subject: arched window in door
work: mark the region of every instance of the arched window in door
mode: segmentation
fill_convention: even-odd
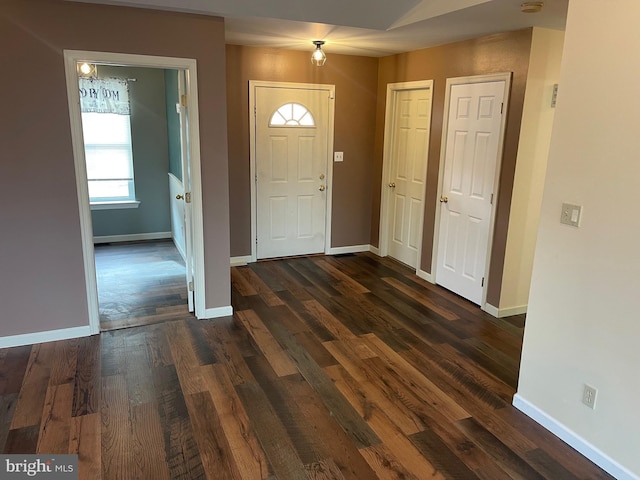
[[[269,126],[272,127],[315,127],[315,122],[312,114],[305,106],[298,103],[287,103],[278,108],[273,114],[270,119]]]

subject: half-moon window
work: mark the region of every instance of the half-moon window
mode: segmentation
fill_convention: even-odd
[[[314,127],[315,123],[314,119],[310,111],[303,105],[296,103],[287,103],[278,108],[271,117],[269,124],[270,127]]]

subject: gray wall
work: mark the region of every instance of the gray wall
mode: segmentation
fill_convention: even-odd
[[[165,79],[164,70],[158,69],[109,66],[98,66],[99,78],[137,79],[128,82],[131,108],[131,127],[136,199],[141,202],[137,209],[92,210],[93,231],[95,236],[102,236],[166,232],[171,231],[168,179],[169,164],[165,91]]]
[[[178,72],[175,70],[165,70],[164,74],[165,86],[166,109],[169,163],[169,172],[176,176],[178,179],[182,180],[181,152],[180,135],[180,120],[175,105],[179,102],[178,83]]]

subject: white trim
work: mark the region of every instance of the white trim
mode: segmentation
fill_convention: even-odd
[[[134,209],[138,208],[141,202],[136,200],[127,200],[125,201],[112,201],[96,202],[90,203],[90,208],[93,212],[93,210],[106,210],[129,209]]]
[[[388,256],[389,218],[389,190],[388,185],[391,173],[393,133],[395,126],[394,122],[397,93],[401,91],[414,90],[428,90],[432,93],[429,109],[430,117],[433,110],[433,80],[416,81],[387,84],[383,158],[383,169],[381,187],[380,220],[379,235],[379,256]],[[426,205],[426,190],[427,180],[425,175],[423,197],[423,214],[420,219],[418,248],[416,262],[416,273],[417,275],[421,264],[424,212]],[[426,161],[428,167],[428,158],[431,128],[431,119],[429,125],[429,133],[426,146]]]
[[[526,313],[528,305],[515,306],[517,307],[498,308],[488,303],[486,303],[480,308],[484,311],[497,318],[502,318]]]
[[[110,243],[151,240],[166,239],[171,239],[172,235],[171,232],[153,232],[149,233],[133,234],[102,236],[96,236],[92,239],[94,244]]]
[[[381,257],[381,255],[379,247],[373,246],[374,245],[369,245],[369,251],[374,254],[380,257]]]
[[[339,247],[333,247],[328,250],[327,255],[335,255],[352,253],[369,252],[371,248],[371,246],[367,244],[358,245]]]
[[[232,267],[241,266],[248,265],[246,264],[253,262],[251,254],[246,256],[239,256],[231,257],[230,260],[230,266]]]
[[[88,191],[81,117],[76,65],[80,62],[117,65],[129,65],[149,68],[174,69],[187,71],[187,86],[190,106],[188,110],[189,120],[189,138],[191,166],[191,192],[194,218],[193,227],[195,276],[196,316],[201,318],[205,313],[204,243],[202,205],[198,105],[196,60],[191,59],[118,53],[64,50],[64,60],[71,133],[75,168],[83,253],[90,334],[99,333],[100,327],[96,274],[93,245],[92,223]]]
[[[223,306],[225,307],[209,308],[204,311],[204,316],[198,316],[197,319],[208,319],[226,317],[233,315],[233,310],[232,306]]]
[[[423,279],[430,283],[435,284],[435,281],[433,275],[419,268],[416,273],[418,277]]]
[[[329,93],[328,113],[327,152],[326,205],[325,228],[325,254],[329,254],[331,246],[332,201],[333,173],[333,155],[335,112],[335,85],[327,84],[314,84],[249,80],[250,160],[251,213],[251,262],[257,261],[257,214],[256,209],[257,205],[256,172],[256,157],[255,153],[256,145],[255,135],[256,131],[255,113],[256,103],[256,89],[260,87],[294,89],[319,90]]]
[[[570,429],[516,393],[513,398],[513,406],[535,421],[569,445],[618,480],[639,480],[640,478],[632,472],[614,460],[606,454]]]
[[[437,200],[441,197],[444,178],[444,169],[448,128],[448,121],[450,105],[451,87],[455,85],[503,81],[505,82],[503,99],[504,107],[501,124],[494,181],[494,199],[491,210],[485,269],[485,279],[480,307],[485,310],[486,298],[489,281],[489,271],[497,206],[499,202],[499,181],[501,169],[511,88],[512,72],[505,72],[492,74],[450,78],[446,79],[445,102],[443,114],[442,133],[438,174],[438,182],[436,196]],[[431,274],[435,282],[437,277],[438,259],[438,248],[441,210],[437,202],[435,212],[433,245],[432,256],[432,270]]]
[[[74,327],[62,329],[31,333],[2,337],[0,337],[0,348],[7,348],[34,344],[55,341],[84,337],[92,335],[91,329],[89,325],[86,326]]]

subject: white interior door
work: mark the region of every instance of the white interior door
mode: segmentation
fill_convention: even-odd
[[[308,88],[289,88],[257,86],[255,90],[255,133],[257,258],[268,258],[324,252],[327,202],[327,168],[329,129],[329,94],[327,90]]]
[[[394,98],[390,157],[390,173],[387,184],[389,190],[387,211],[389,216],[388,227],[388,254],[413,268],[417,267],[419,246],[422,238],[422,220],[424,213],[424,200],[430,125],[432,92],[431,88],[395,91]]]
[[[502,81],[450,85],[449,103],[442,188],[436,275],[437,283],[477,304],[482,304],[484,281],[489,243],[494,186],[502,137],[503,105],[506,81]]]
[[[178,72],[178,80],[180,104],[179,114],[180,124],[181,157],[182,169],[182,179],[183,191],[180,198],[184,201],[184,247],[186,271],[186,277],[188,296],[188,307],[190,312],[194,312],[195,307],[194,296],[194,278],[193,235],[192,224],[193,214],[191,198],[191,182],[189,133],[188,110],[188,105],[186,93],[186,72],[182,70]]]

